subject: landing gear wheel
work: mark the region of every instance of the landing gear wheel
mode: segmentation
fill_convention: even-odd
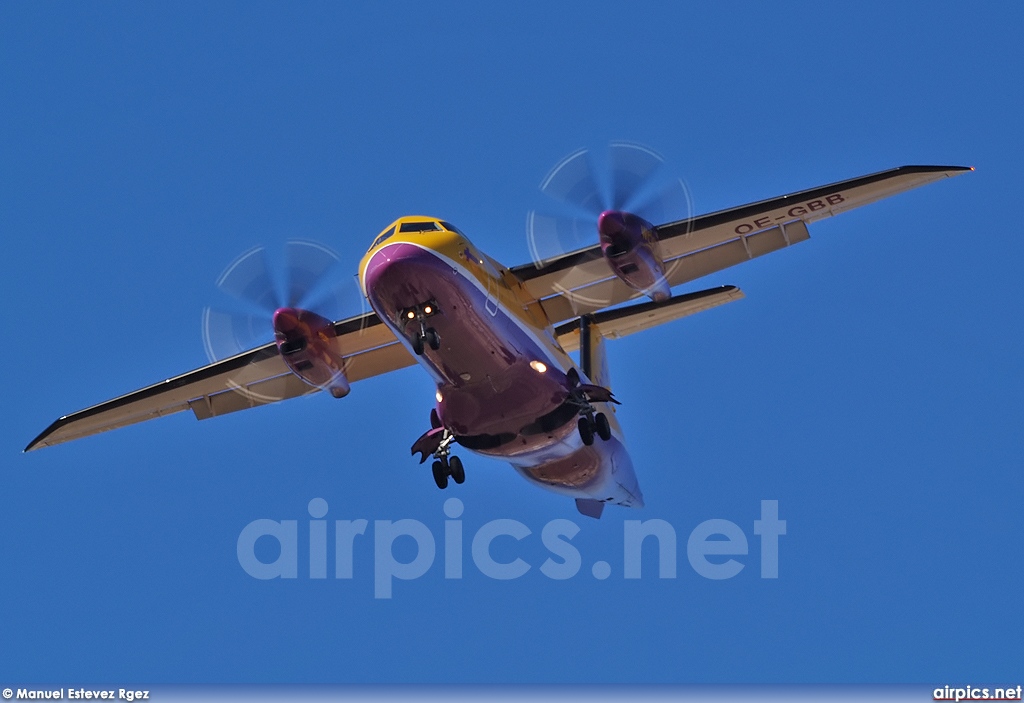
[[[607,418],[604,413],[598,413],[595,417],[595,429],[598,436],[604,441],[608,441],[611,437],[611,429]]]
[[[446,489],[448,485],[448,468],[440,461],[434,461],[432,465],[432,471],[435,482],[439,489]]]
[[[424,339],[431,349],[437,351],[440,347],[441,341],[438,332],[433,328],[428,328],[424,334]]]
[[[424,340],[422,336],[417,333],[412,340],[412,344],[414,352],[418,356],[422,355],[424,351]]]
[[[462,484],[465,480],[465,476],[464,467],[460,458],[456,456],[452,456],[449,460],[449,471],[452,478],[456,484]]]
[[[585,446],[591,446],[594,441],[594,427],[588,417],[580,417],[578,421],[578,429],[581,438]]]

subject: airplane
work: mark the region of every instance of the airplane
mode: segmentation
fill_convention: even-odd
[[[464,462],[452,452],[457,445],[472,453],[502,459],[533,484],[574,499],[580,514],[599,519],[606,504],[642,508],[645,502],[616,415],[604,343],[742,298],[744,293],[731,284],[674,295],[672,291],[683,284],[809,239],[808,224],[916,187],[974,170],[957,166],[905,166],[678,221],[655,224],[632,212],[610,208],[599,213],[594,244],[545,260],[506,267],[483,253],[464,233],[444,219],[424,216],[400,217],[377,236],[359,264],[358,282],[372,310],[336,322],[300,307],[282,306],[273,314],[274,341],[60,418],[27,445],[26,452],[189,409],[200,420],[324,390],[342,399],[354,382],[418,363],[436,383],[436,403],[429,413],[430,428],[411,445],[421,464],[432,458],[432,476],[440,489],[465,482]]]

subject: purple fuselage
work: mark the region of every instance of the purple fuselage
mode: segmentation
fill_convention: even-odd
[[[584,447],[577,433],[577,411],[568,403],[571,387],[567,374],[573,363],[545,333],[506,310],[497,295],[502,280],[479,281],[460,263],[451,260],[431,249],[406,242],[393,242],[376,251],[365,266],[363,281],[371,307],[409,349],[422,324],[435,329],[441,340],[437,350],[427,347],[417,358],[435,380],[440,398],[436,408],[442,423],[457,436],[459,444],[475,452],[508,460],[524,475],[543,486],[571,495],[630,505],[643,504],[630,463],[618,432],[608,441]],[[431,311],[422,322],[407,313],[411,309]]]

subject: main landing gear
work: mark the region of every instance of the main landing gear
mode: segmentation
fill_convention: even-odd
[[[447,429],[442,426],[436,410],[431,410],[431,417],[432,429],[422,435],[412,446],[412,454],[421,453],[420,464],[424,463],[429,455],[435,459],[432,465],[432,474],[437,487],[444,490],[448,485],[449,476],[458,484],[462,484],[465,480],[465,472],[463,464],[459,457],[451,455],[451,446],[456,440],[455,435]]]
[[[594,443],[595,434],[604,441],[608,441],[611,437],[611,431],[607,416],[603,413],[599,412],[581,416],[578,418],[578,430],[584,445],[590,446]]]
[[[444,455],[439,459],[434,461],[432,465],[432,472],[436,485],[441,489],[447,488],[448,484],[448,478],[450,477],[454,480],[456,484],[462,484],[465,480],[465,472],[461,459],[457,456],[450,456]]]
[[[607,416],[601,412],[596,412],[592,402],[609,402],[618,404],[609,389],[589,384],[582,384],[578,374],[575,369],[571,369],[568,375],[571,388],[571,397],[579,407],[580,416],[577,425],[582,442],[587,446],[593,446],[595,435],[607,442],[611,437],[611,430]]]

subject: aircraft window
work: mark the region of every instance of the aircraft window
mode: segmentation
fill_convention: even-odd
[[[466,236],[458,228],[446,221],[441,221],[441,225],[446,229],[462,236]]]
[[[371,249],[377,246],[390,237],[395,233],[395,227],[392,227],[383,233],[375,240],[371,246]]]
[[[404,233],[415,232],[420,232],[437,231],[441,229],[436,222],[431,221],[429,222],[406,222],[401,224],[400,232]]]

